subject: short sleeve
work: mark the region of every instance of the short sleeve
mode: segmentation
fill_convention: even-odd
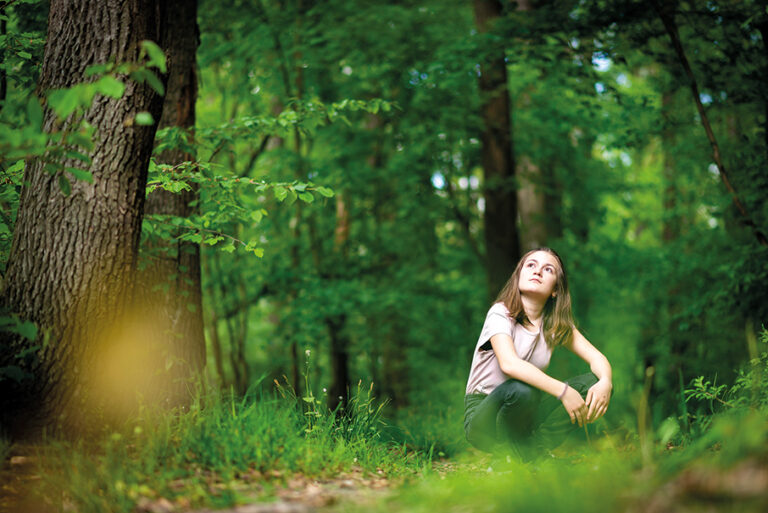
[[[506,307],[501,303],[496,303],[489,310],[482,330],[478,348],[486,349],[483,346],[487,344],[492,337],[497,334],[504,334],[512,336],[512,321],[509,317]]]

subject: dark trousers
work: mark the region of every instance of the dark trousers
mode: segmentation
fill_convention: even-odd
[[[465,396],[465,405],[464,428],[467,439],[474,447],[491,453],[500,445],[510,445],[517,448],[533,445],[540,447],[553,448],[560,444],[574,429],[579,429],[578,424],[571,424],[569,416],[560,402],[554,397],[518,380],[509,379],[494,389],[491,394],[471,394]],[[565,381],[585,398],[588,389],[599,380],[594,374],[588,373]]]

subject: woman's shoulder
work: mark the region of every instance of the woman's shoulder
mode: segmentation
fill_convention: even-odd
[[[506,305],[502,302],[495,302],[489,309],[487,315],[489,316],[494,314],[498,315],[502,315],[509,318],[509,311]]]

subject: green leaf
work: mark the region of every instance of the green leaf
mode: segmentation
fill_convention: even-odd
[[[85,181],[89,183],[93,183],[93,176],[89,171],[71,167],[68,167],[64,169],[72,174],[76,179]]]
[[[77,109],[78,105],[78,91],[72,88],[51,91],[48,96],[48,103],[49,105],[60,119],[65,119]]]
[[[62,192],[65,196],[69,196],[71,193],[71,185],[68,179],[61,173],[58,177],[58,183],[60,188]]]
[[[205,239],[203,242],[208,245],[213,246],[224,239],[224,237],[222,236],[215,235]]]
[[[21,382],[24,379],[32,376],[30,374],[25,372],[18,366],[13,365],[9,366],[0,367],[0,381],[7,378],[17,382]]]
[[[333,197],[335,193],[334,192],[333,190],[322,186],[318,186],[320,187],[317,187],[316,191],[323,196],[328,198]]]
[[[227,253],[231,253],[234,252],[235,248],[235,247],[234,243],[233,243],[221,247],[221,250],[227,252]]]
[[[288,194],[288,190],[286,188],[279,186],[275,186],[273,190],[276,199],[281,202],[285,199]]]
[[[103,95],[118,99],[123,96],[125,89],[125,84],[113,76],[111,75],[106,75],[96,82],[95,85],[98,92]]]
[[[33,93],[30,98],[27,104],[27,114],[31,125],[38,129],[42,128],[43,118],[43,110],[37,97]]]
[[[68,150],[66,153],[67,158],[76,159],[81,161],[89,165],[91,161],[90,157],[84,154],[74,150]]]
[[[160,95],[164,95],[164,85],[154,72],[147,70],[146,73],[146,79],[150,86]]]
[[[13,330],[31,340],[35,338],[37,333],[37,329],[34,323],[27,321],[18,325],[15,330]],[[24,348],[24,349],[15,355],[15,358],[19,360],[23,360],[30,356],[34,355],[41,347],[38,345],[33,345],[33,346]],[[31,324],[33,329],[33,330],[26,335],[20,331],[20,327],[27,324]]]
[[[311,203],[314,201],[314,197],[311,193],[307,192],[301,192],[298,197],[303,201],[307,203]]]
[[[7,174],[11,174],[23,170],[25,165],[25,160],[21,159],[22,160],[19,160],[10,167],[6,172]]]
[[[147,64],[148,67],[156,67],[163,73],[167,73],[166,61],[166,57],[161,48],[155,43],[149,40],[145,40],[141,42],[142,53],[144,53],[149,57]]]
[[[155,121],[152,115],[149,112],[143,111],[136,114],[135,119],[135,123],[138,125],[152,125]]]
[[[2,326],[2,330],[12,333],[18,334],[30,340],[35,340],[37,336],[37,326],[32,321],[23,321],[14,316],[15,317],[4,317],[10,324]],[[18,358],[24,358],[29,351],[34,352],[40,347],[35,346],[34,347],[25,349],[20,353],[15,356]]]
[[[85,71],[85,77],[89,77],[101,74],[107,72],[111,64],[101,63],[103,64],[99,64],[88,66]]]
[[[25,51],[19,51],[17,55],[22,58],[25,59],[29,60],[32,59],[32,55],[29,53]]]
[[[139,69],[130,73],[130,77],[135,81],[142,84],[147,81],[151,87],[160,94],[163,95],[164,93],[164,87],[162,83],[152,71],[145,69]]]

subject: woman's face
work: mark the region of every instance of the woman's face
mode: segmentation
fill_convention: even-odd
[[[552,297],[557,283],[557,279],[559,264],[555,256],[545,251],[536,251],[526,257],[520,270],[519,287],[521,294],[525,295],[538,296],[545,299]]]

